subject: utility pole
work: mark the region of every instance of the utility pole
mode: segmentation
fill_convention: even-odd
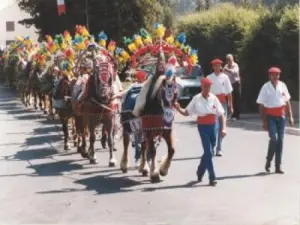
[[[88,31],[89,29],[89,20],[88,5],[88,0],[85,0],[85,7],[86,21],[86,25]]]

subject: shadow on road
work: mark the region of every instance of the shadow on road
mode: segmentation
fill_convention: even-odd
[[[16,152],[18,153],[12,158],[14,159],[26,161],[40,159],[44,159],[49,157],[57,153],[57,151],[52,148],[40,148],[36,149],[33,149]]]
[[[141,191],[144,192],[151,192],[159,190],[167,190],[172,189],[189,188],[194,188],[202,186],[210,186],[208,185],[201,184],[197,181],[191,181],[185,184],[179,185],[164,186],[158,187],[143,188]],[[201,185],[196,185],[199,184]]]
[[[67,172],[76,170],[80,170],[83,169],[83,165],[78,164],[74,164],[74,161],[69,160],[66,160],[62,161],[58,161],[47,163],[35,165],[32,165],[26,168],[34,169],[35,171],[36,172],[31,175],[35,176],[59,176],[63,175],[63,172]]]
[[[271,175],[272,173],[271,173],[262,172],[253,174],[237,175],[233,175],[229,176],[217,177],[217,180],[220,180],[235,179],[247,178],[252,177],[258,177]]]
[[[26,144],[29,146],[37,145],[41,145],[47,143],[54,143],[62,140],[62,139],[61,135],[58,134],[52,135],[39,136],[35,136],[27,138],[26,139]],[[42,134],[41,132],[40,134]]]
[[[33,129],[33,133],[38,134],[46,134],[61,131],[57,128],[59,127],[54,126],[51,126],[47,127],[41,127]]]
[[[114,194],[135,191],[133,190],[127,190],[130,188],[141,185],[145,184],[145,182],[143,181],[136,181],[124,176],[120,177],[111,177],[114,175],[119,175],[120,173],[119,172],[115,173],[112,173],[108,175],[100,175],[83,179],[77,180],[73,183],[83,185],[87,188],[83,189],[75,189],[65,188],[58,190],[45,191],[41,192],[36,192],[39,194],[56,194],[72,192],[85,191],[96,191],[98,195],[99,194]]]

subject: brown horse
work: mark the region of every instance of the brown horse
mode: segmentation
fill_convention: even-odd
[[[86,88],[86,95],[81,105],[80,106],[80,110],[83,116],[81,119],[81,132],[83,140],[83,143],[85,143],[85,135],[83,135],[84,130],[84,124],[86,124],[89,130],[90,140],[90,145],[87,153],[84,147],[86,146],[81,146],[81,153],[84,157],[87,156],[92,164],[97,163],[96,159],[94,145],[96,138],[95,130],[97,126],[101,124],[106,128],[107,133],[109,152],[109,166],[112,167],[116,166],[116,161],[113,150],[114,150],[113,129],[115,112],[114,110],[114,106],[111,104],[114,98],[113,85],[115,73],[113,58],[105,52],[105,50],[97,51],[92,59],[93,65],[93,72],[90,76],[87,83]]]
[[[74,80],[70,81],[68,77],[69,76],[63,75],[57,82],[53,92],[53,106],[57,111],[62,125],[62,129],[64,134],[64,150],[69,150],[69,132],[68,127],[69,121],[72,117],[73,116],[73,112],[71,104],[71,100],[70,96],[71,96],[72,85],[74,85]],[[73,133],[74,135],[74,130]]]
[[[143,175],[147,175],[149,167],[146,158],[146,152],[149,151],[151,158],[150,177],[152,182],[156,182],[160,180],[160,176],[166,176],[168,172],[175,151],[173,134],[172,129],[172,124],[175,112],[174,113],[173,106],[177,99],[177,86],[174,78],[168,78],[163,75],[165,68],[163,59],[159,56],[156,67],[156,74],[152,77],[149,78],[143,87],[140,93],[133,111],[133,115],[140,117],[140,120],[134,125],[141,126],[140,129],[142,129],[143,133],[144,142],[142,142],[141,159],[139,170]],[[157,149],[155,138],[158,138],[158,143],[162,137],[166,142],[169,151],[162,161],[159,171],[157,170],[156,161],[156,147]],[[127,156],[128,152],[125,147],[123,155],[121,166],[127,164]],[[127,140],[123,139],[125,143]]]

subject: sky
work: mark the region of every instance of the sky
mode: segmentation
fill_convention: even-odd
[[[0,10],[7,6],[11,4],[14,0],[0,0]]]

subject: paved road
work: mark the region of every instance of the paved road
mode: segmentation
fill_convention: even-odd
[[[0,224],[65,224],[156,225],[201,225],[293,225],[300,224],[300,165],[299,136],[285,136],[284,168],[286,175],[265,174],[263,170],[267,143],[267,133],[246,126],[242,128],[234,127],[228,129],[228,135],[224,142],[224,157],[214,159],[217,174],[219,182],[217,187],[208,187],[207,177],[202,184],[195,184],[195,172],[201,152],[200,142],[195,126],[190,119],[185,119],[178,116],[176,120],[175,130],[176,140],[176,152],[169,175],[159,184],[151,184],[147,178],[139,177],[136,170],[130,170],[127,175],[123,175],[118,168],[107,168],[107,151],[98,147],[97,154],[99,161],[99,165],[90,165],[72,150],[67,152],[62,149],[62,135],[57,124],[52,121],[47,121],[40,113],[33,110],[25,110],[9,90],[0,86],[0,191]],[[160,157],[167,151],[163,143],[159,148]]]

